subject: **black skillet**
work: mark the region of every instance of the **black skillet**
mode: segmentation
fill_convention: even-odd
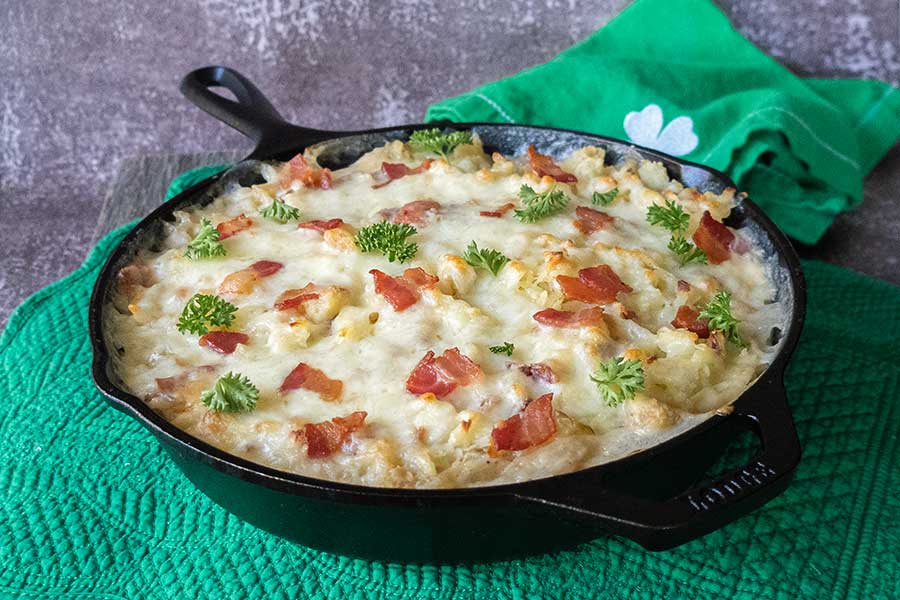
[[[508,485],[448,490],[381,489],[319,480],[272,469],[226,453],[179,430],[151,410],[143,401],[126,391],[110,366],[110,353],[118,350],[103,332],[103,318],[117,271],[129,262],[139,248],[152,247],[175,210],[210,201],[223,178],[247,176],[238,172],[210,177],[162,205],[140,222],[115,248],[97,279],[89,307],[94,382],[114,407],[136,418],[157,437],[188,478],[214,501],[241,518],[267,531],[318,549],[365,558],[416,562],[489,560],[555,550],[610,534],[627,537],[652,550],[665,550],[715,530],[766,503],[786,488],[802,454],[782,384],[784,369],[800,335],[805,306],[805,286],[799,262],[788,240],[755,204],[743,198],[727,221],[732,227],[745,228],[760,242],[769,263],[786,317],[784,331],[774,330],[775,357],[766,371],[730,408],[668,441],[613,462],[573,473]],[[435,124],[418,124],[355,132],[319,131],[287,123],[254,85],[235,70],[209,66],[186,75],[180,89],[197,106],[250,137],[257,145],[248,159],[287,159],[311,145],[325,142],[319,163],[334,168],[347,165],[372,148]],[[587,144],[604,147],[611,160],[634,154],[664,163],[671,176],[700,190],[717,192],[735,185],[721,172],[610,138],[574,131],[508,124],[444,123],[445,127],[476,131],[487,148],[509,155],[521,154],[528,143],[534,143],[540,151],[556,155]],[[762,448],[745,463],[711,479],[702,479],[704,471],[742,430],[751,430]],[[229,100],[211,91],[215,86],[229,89],[238,101]]]

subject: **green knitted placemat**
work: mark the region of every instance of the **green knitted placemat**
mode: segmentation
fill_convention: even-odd
[[[489,565],[459,566],[408,566],[361,561],[317,552],[272,536],[237,519],[200,494],[176,468],[151,435],[134,420],[108,406],[90,382],[91,353],[86,332],[86,310],[91,288],[104,259],[128,227],[105,236],[78,271],[32,296],[11,317],[0,344],[0,595],[19,598],[371,598],[523,598],[551,596],[564,589],[567,598],[900,598],[900,518],[898,445],[900,357],[894,335],[900,324],[900,288],[816,261],[803,264],[809,281],[809,318],[787,376],[788,390],[805,453],[793,484],[785,493],[761,509],[701,539],[664,553],[650,553],[622,539],[601,539],[566,552]]]

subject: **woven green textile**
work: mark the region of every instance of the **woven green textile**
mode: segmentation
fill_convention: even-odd
[[[80,269],[30,298],[11,316],[0,344],[0,598],[203,598],[522,598],[553,597],[565,589],[567,598],[900,598],[900,497],[900,447],[900,355],[893,335],[900,326],[900,289],[821,263],[805,262],[810,294],[808,321],[786,382],[806,454],[788,491],[760,510],[706,537],[665,553],[649,553],[629,541],[603,538],[572,551],[491,565],[426,567],[372,563],[316,552],[274,537],[238,520],[196,491],[141,425],[106,405],[89,380],[90,349],[86,333],[86,309],[90,291],[103,260],[127,227],[105,236]]]
[[[806,243],[816,243],[838,213],[860,203],[863,177],[900,136],[900,90],[879,81],[801,79],[756,48],[732,28],[724,14],[710,0],[638,0],[602,29],[549,62],[434,105],[426,113],[429,120],[510,122],[571,128],[621,138],[724,170],[792,237]]]

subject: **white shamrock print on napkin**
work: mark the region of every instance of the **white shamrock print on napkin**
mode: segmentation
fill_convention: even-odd
[[[688,154],[696,148],[699,140],[693,130],[693,122],[690,117],[682,116],[676,118],[663,128],[663,114],[661,108],[655,104],[649,104],[639,112],[630,112],[626,115],[623,125],[630,141],[636,144],[661,151],[676,156],[680,156]]]

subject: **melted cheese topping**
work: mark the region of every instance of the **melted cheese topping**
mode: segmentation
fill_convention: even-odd
[[[177,213],[159,252],[142,251],[133,264],[142,271],[141,284],[122,286],[107,319],[109,336],[120,352],[113,365],[127,387],[178,427],[230,453],[286,471],[371,486],[410,487],[459,487],[525,480],[575,470],[617,458],[677,433],[737,398],[766,365],[768,331],[783,323],[760,252],[753,249],[717,265],[681,265],[667,248],[669,232],[646,223],[647,208],[672,198],[690,214],[692,233],[705,210],[720,220],[730,214],[735,190],[704,194],[669,180],[661,163],[630,161],[607,166],[603,150],[587,146],[558,163],[579,180],[569,185],[538,177],[524,160],[485,155],[477,138],[424,171],[373,189],[383,161],[418,166],[424,158],[399,140],[368,153],[351,166],[334,172],[333,189],[279,188],[277,164],[260,169],[268,184],[232,189],[207,206]],[[179,333],[175,326],[187,300],[196,293],[214,294],[226,276],[262,259],[284,263],[282,270],[259,281],[251,294],[223,296],[239,308],[230,330],[246,333],[250,341],[228,356],[200,346],[196,335]],[[576,310],[587,306],[564,299],[555,278],[598,264],[608,264],[633,291],[604,307],[605,327],[555,328],[538,324],[531,315],[545,308]],[[411,239],[419,245],[415,257],[401,266],[376,253],[362,253],[353,243],[353,231],[383,219],[378,212],[427,198],[441,205]],[[457,389],[442,400],[407,393],[404,382],[427,350],[438,354],[455,346],[485,372],[482,381]],[[520,412],[529,400],[551,392],[558,432],[548,443],[519,452],[488,452],[493,426]],[[679,305],[703,306],[718,290],[728,290],[748,348],[738,349],[715,335],[709,341],[670,325]],[[601,362],[617,355],[642,360],[647,385],[634,398],[610,408],[589,377]],[[373,287],[372,268],[397,276],[412,266],[439,276],[439,284],[404,312],[396,312]],[[355,411],[366,411],[365,427],[351,435],[339,451],[326,458],[308,458],[299,429]],[[532,224],[519,223],[511,211],[498,219],[478,215],[509,202],[522,206],[517,194],[524,183],[541,192],[555,185],[571,199],[565,211]],[[246,413],[213,413],[198,398],[229,370],[242,373],[259,388],[257,409]],[[204,217],[216,224],[243,214],[253,219],[253,226],[223,241],[226,257],[190,261],[183,253]],[[300,361],[343,383],[342,397],[334,403],[305,388],[280,394],[278,387]],[[340,218],[351,227],[321,233],[261,218],[259,211],[277,195],[300,211],[300,221]],[[591,206],[591,194],[619,188],[617,200],[600,209],[615,218],[606,228],[586,236],[572,225],[576,206]],[[282,291],[311,284],[340,287],[343,291],[324,296],[302,316],[272,308]],[[485,269],[475,270],[460,257],[473,239],[482,248],[496,248],[511,259],[495,276]],[[519,367],[533,362],[549,364],[559,379],[551,384],[525,375]],[[488,347],[508,342],[516,345],[512,357],[491,353]],[[315,165],[315,148],[306,157]]]

